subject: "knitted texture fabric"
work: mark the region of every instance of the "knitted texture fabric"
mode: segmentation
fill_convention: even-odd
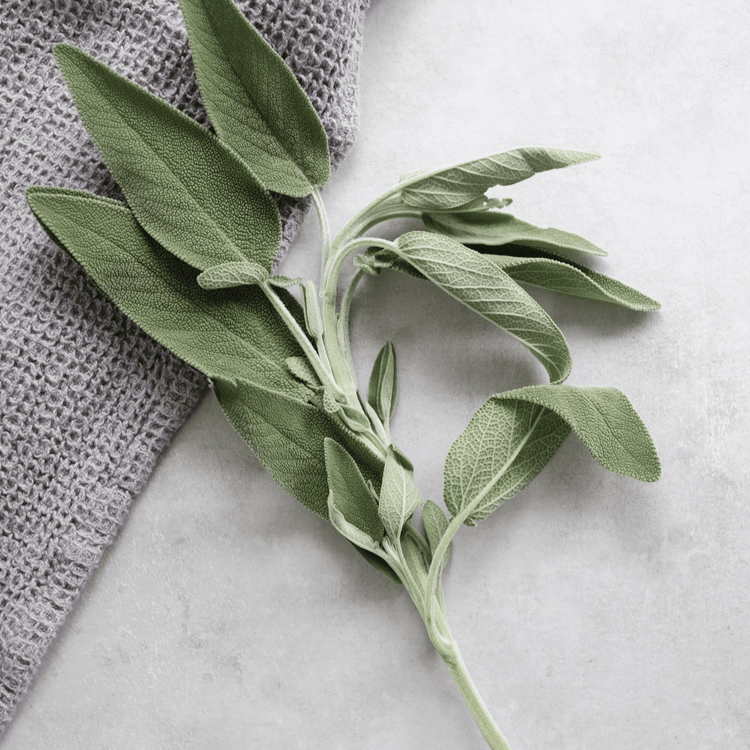
[[[0,343],[0,733],[6,726],[61,623],[124,520],[133,499],[143,487],[159,456],[201,397],[206,379],[145,335],[113,306],[69,256],[49,241],[30,213],[23,194],[29,184],[86,189],[103,196],[122,197],[84,130],[52,56],[53,43],[66,40],[96,57],[206,125],[177,0],[3,0],[0,16]],[[356,92],[363,15],[369,0],[240,0],[237,4],[291,66],[318,111],[328,132],[333,162],[337,163],[352,143],[357,123]],[[283,223],[282,253],[292,240],[306,208],[302,201],[280,200]]]

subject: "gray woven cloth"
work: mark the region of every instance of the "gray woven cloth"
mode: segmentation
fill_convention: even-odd
[[[144,485],[160,455],[201,398],[205,378],[150,339],[112,305],[67,254],[48,241],[28,210],[22,191],[31,184],[84,188],[101,195],[120,196],[81,124],[52,57],[53,43],[68,40],[206,124],[177,0],[0,0],[0,733],[5,728],[63,620],[126,517],[132,501]],[[292,67],[324,121],[335,164],[352,144],[357,122],[356,91],[363,16],[369,0],[240,0],[239,6]],[[284,220],[284,251],[294,236],[305,209],[299,202],[285,201],[281,207]]]

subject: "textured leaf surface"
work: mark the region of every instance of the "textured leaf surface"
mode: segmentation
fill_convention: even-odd
[[[390,419],[394,412],[397,398],[397,366],[395,348],[390,340],[381,349],[376,358],[371,374],[368,387],[368,402],[383,421]]]
[[[269,270],[279,247],[281,235],[279,214],[274,200],[240,158],[217,138],[179,111],[74,47],[58,43],[55,53],[83,122],[108,167],[121,187],[139,223],[160,243],[171,252],[201,270],[222,263],[246,259],[254,261]]]
[[[200,286],[205,289],[211,289],[230,288],[239,286],[260,284],[269,278],[269,273],[264,267],[250,261],[237,261],[213,266],[199,274],[197,281]]]
[[[315,110],[292,72],[283,60],[248,21],[231,0],[180,0],[184,15],[201,94],[211,121],[220,137],[242,156],[267,188],[283,194],[297,197],[307,196],[315,186],[323,185],[329,179],[330,163],[326,133]]]
[[[324,442],[325,462],[329,489],[331,494],[329,501],[329,512],[331,504],[338,510],[346,521],[363,533],[372,541],[373,545],[358,545],[370,549],[378,546],[385,533],[384,527],[378,513],[378,503],[371,493],[355,461],[344,447],[331,438],[326,438]],[[356,539],[349,539],[357,544]]]
[[[449,523],[443,511],[437,504],[430,500],[427,500],[422,511],[422,518],[431,552],[434,556],[440,541],[448,528]],[[445,555],[443,565],[447,562],[450,556],[452,546],[452,542]]]
[[[228,290],[206,291],[197,286],[194,269],[164,250],[139,226],[132,213],[123,203],[78,191],[52,188],[30,188],[27,192],[28,201],[36,216],[58,243],[74,256],[98,285],[120,309],[148,333],[178,356],[204,373],[232,379],[245,378],[264,388],[271,388],[304,399],[307,389],[287,372],[285,358],[301,355],[301,350],[260,289],[247,287]],[[296,305],[291,296],[286,294],[291,305]]]
[[[328,480],[325,461],[324,440],[329,437],[347,448],[356,459],[368,478],[377,477],[382,463],[325,413],[314,406],[276,391],[270,391],[245,381],[238,381],[235,388],[219,383],[216,389],[220,404],[230,422],[252,448],[264,466],[280,485],[309,509],[328,519]]]
[[[464,244],[479,244],[497,246],[511,243],[561,252],[568,252],[604,256],[608,254],[592,243],[577,235],[553,228],[541,228],[501,211],[488,211],[484,212],[460,212],[440,214],[423,214],[423,220],[428,229],[447,235]]]
[[[462,163],[451,167],[432,170],[425,170],[402,177],[403,187],[401,194],[403,201],[414,208],[444,210],[461,206],[480,196],[489,188],[498,185],[510,185],[526,179],[537,173],[599,159],[598,154],[566,150],[530,147],[517,149]]]
[[[388,450],[383,473],[379,504],[379,512],[385,528],[391,538],[399,539],[402,528],[406,522],[423,501],[414,481],[413,466],[391,445]]]
[[[563,335],[545,311],[502,270],[490,259],[449,238],[426,232],[409,232],[397,240],[397,251],[401,257],[425,276],[468,307],[508,332],[522,342],[546,368],[552,382],[563,381],[568,375],[572,365],[570,353]]]
[[[633,310],[644,311],[656,310],[660,308],[660,304],[637,290],[605,275],[570,261],[562,261],[550,258],[525,258],[497,255],[487,255],[515,281],[540,287],[563,294],[616,304]]]
[[[445,502],[454,517],[471,504],[475,504],[466,522],[472,524],[488,515],[505,500],[518,493],[540,472],[572,429],[589,449],[596,460],[607,469],[645,481],[654,481],[660,477],[660,465],[651,437],[627,398],[615,388],[559,386],[533,386],[493,396],[475,413],[464,432],[455,441],[448,454],[445,466]]]

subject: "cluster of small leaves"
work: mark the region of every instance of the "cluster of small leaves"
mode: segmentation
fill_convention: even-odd
[[[573,430],[603,467],[648,482],[660,476],[659,460],[647,430],[625,396],[614,388],[583,388],[563,384],[572,369],[571,354],[561,330],[519,283],[643,311],[660,307],[654,300],[579,263],[582,257],[607,254],[572,232],[536,227],[504,211],[511,202],[485,196],[489,187],[513,185],[538,173],[591,161],[596,154],[541,148],[521,148],[456,165],[411,173],[357,214],[331,243],[324,234],[322,285],[271,273],[281,238],[280,218],[273,192],[298,198],[314,195],[330,176],[330,162],[325,131],[306,95],[286,64],[229,0],[181,0],[202,97],[217,136],[151,94],[74,47],[59,43],[54,52],[87,130],[122,189],[128,203],[63,188],[28,188],[29,205],[47,233],[81,263],[102,290],[145,331],[210,378],[224,413],[280,485],[311,510],[326,518],[380,571],[407,586],[436,642],[445,637],[438,622],[443,611],[439,580],[458,526],[476,523],[529,484]],[[445,512],[431,500],[425,503],[414,482],[414,467],[389,438],[398,391],[396,349],[387,341],[374,363],[365,398],[359,395],[349,352],[348,294],[337,310],[336,285],[343,261],[366,244],[371,248],[355,256],[356,279],[391,268],[426,280],[520,341],[545,368],[551,383],[494,395],[477,411],[450,450],[445,463]],[[420,218],[426,230],[407,232],[394,241],[361,238],[370,227],[399,215]],[[411,521],[421,506],[424,535]],[[299,285],[301,303],[286,289]]]

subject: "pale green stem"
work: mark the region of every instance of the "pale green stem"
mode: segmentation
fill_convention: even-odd
[[[449,669],[457,685],[459,690],[477,725],[492,750],[512,750],[488,710],[471,678],[455,641],[450,633],[446,621],[443,626],[448,636],[448,645],[442,643],[436,648]]]
[[[331,251],[330,229],[326,210],[322,198],[318,189],[314,188],[311,194],[317,213],[321,230],[322,248],[321,258],[322,268],[324,269],[330,255]]]
[[[261,283],[261,288],[303,350],[313,368],[323,384],[338,396],[344,396],[333,378],[329,369],[321,359],[318,353],[294,317],[289,311],[278,296],[272,286],[266,283]]]

